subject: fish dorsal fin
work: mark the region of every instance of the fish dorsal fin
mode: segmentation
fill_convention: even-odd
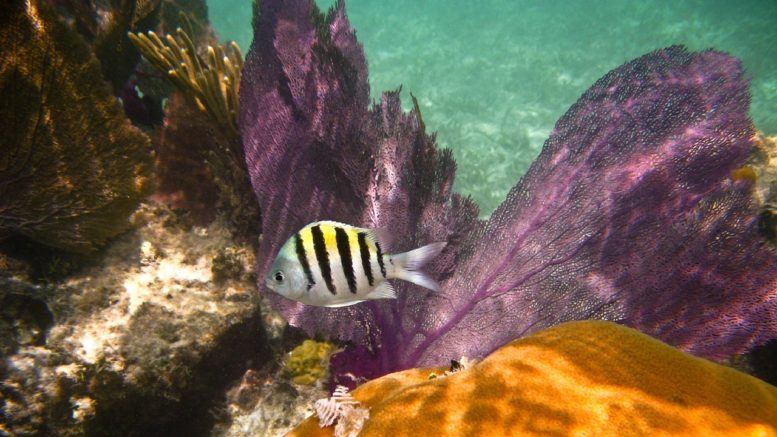
[[[391,249],[393,241],[393,236],[388,229],[384,228],[376,228],[371,230],[376,241],[382,246],[382,250],[387,252]]]
[[[388,229],[384,228],[360,228],[360,232],[361,231],[367,234],[368,238],[375,242],[379,244],[383,253],[388,253],[392,246],[393,240],[392,235]]]
[[[351,225],[341,222],[329,220],[320,220],[322,221],[317,221],[309,224],[307,227],[311,227],[317,225],[326,225],[339,227],[347,229],[350,228],[356,228],[352,225]]]
[[[391,232],[385,228],[363,228],[332,220],[322,220],[310,224],[307,226],[322,225],[327,225],[339,227],[346,229],[353,229],[364,233],[372,240],[378,243],[385,254],[392,246],[393,240]]]
[[[396,293],[392,285],[388,281],[384,281],[376,287],[369,293],[364,297],[369,300],[380,299],[396,299]]]

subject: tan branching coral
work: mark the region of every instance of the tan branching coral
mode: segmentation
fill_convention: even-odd
[[[206,112],[232,138],[238,138],[236,122],[240,77],[243,61],[239,47],[235,42],[231,42],[228,47],[219,44],[208,46],[206,59],[201,59],[192,38],[193,33],[191,23],[185,15],[181,14],[180,21],[183,28],[179,27],[175,36],[167,35],[161,38],[151,30],[144,34],[128,33],[130,38],[140,51],[155,67],[167,73],[170,80],[190,97],[201,111]]]
[[[150,192],[151,157],[148,137],[130,125],[104,79],[98,62],[90,48],[76,32],[60,22],[46,2],[34,0],[12,0],[3,10],[0,28],[0,178],[0,236],[23,235],[46,245],[76,252],[88,252],[97,248],[128,226],[128,216]]]
[[[241,70],[243,66],[242,54],[237,44],[207,46],[207,50],[203,50],[205,38],[196,38],[204,32],[195,33],[195,29],[187,16],[179,14],[179,26],[174,35],[160,36],[153,32],[128,34],[140,51],[157,69],[161,70],[180,91],[171,95],[165,110],[166,120],[156,147],[160,195],[172,204],[188,209],[201,218],[211,217],[214,211],[223,211],[236,236],[253,240],[258,233],[259,209],[249,180],[236,120]],[[217,201],[202,202],[206,197],[211,198],[213,184],[218,189]],[[207,169],[200,166],[202,162],[207,163]],[[193,175],[208,173],[200,178]],[[197,53],[208,52],[204,57]],[[204,210],[210,214],[199,214]]]

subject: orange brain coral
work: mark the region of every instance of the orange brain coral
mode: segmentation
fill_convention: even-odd
[[[601,320],[565,323],[508,344],[471,368],[449,376],[428,380],[431,369],[415,369],[391,374],[368,383],[353,392],[353,397],[370,408],[370,417],[359,436],[410,435],[593,435],[597,436],[654,435],[777,435],[777,388],[743,373],[687,354],[629,328]],[[289,435],[332,435],[333,427],[320,429],[314,416]]]

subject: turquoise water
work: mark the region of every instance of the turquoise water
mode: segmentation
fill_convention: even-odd
[[[383,91],[403,86],[404,101],[408,105],[410,92],[418,98],[428,131],[437,131],[439,145],[452,148],[459,165],[456,190],[474,196],[485,216],[495,208],[535,158],[557,119],[597,79],[616,66],[650,51],[674,44],[684,44],[694,50],[709,48],[727,51],[742,59],[753,80],[751,115],[757,127],[768,134],[777,134],[777,2],[773,1],[676,1],[628,2],[620,0],[594,1],[406,0],[398,1],[347,1],[347,13],[367,54],[373,99]],[[247,53],[252,36],[250,0],[209,0],[209,16],[222,39],[235,39]],[[333,2],[318,1],[323,9]]]

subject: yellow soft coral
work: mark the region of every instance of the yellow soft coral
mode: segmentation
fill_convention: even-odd
[[[170,80],[190,97],[199,109],[207,114],[233,139],[239,138],[236,121],[241,72],[243,61],[239,46],[234,42],[229,43],[229,47],[217,44],[207,47],[207,57],[202,59],[198,56],[196,47],[193,41],[194,35],[191,24],[187,16],[181,12],[179,20],[184,28],[177,28],[177,36],[167,35],[161,38],[151,31],[146,34],[128,32],[128,37],[143,55],[159,70],[167,73]]]
[[[291,374],[295,384],[310,385],[327,376],[328,370],[328,361],[330,356],[334,350],[334,345],[323,342],[318,342],[311,340],[305,340],[302,344],[293,349],[287,362],[286,366]]]
[[[737,435],[777,436],[777,388],[743,373],[687,354],[629,328],[602,320],[567,323],[512,342],[472,367],[443,378],[428,379],[431,370],[440,373],[445,369],[414,369],[389,375],[367,383],[352,393],[354,398],[370,409],[370,417],[359,436],[408,435],[594,435],[598,436],[669,435]],[[319,428],[316,420],[309,420],[290,434],[299,436],[332,435],[331,428]]]

